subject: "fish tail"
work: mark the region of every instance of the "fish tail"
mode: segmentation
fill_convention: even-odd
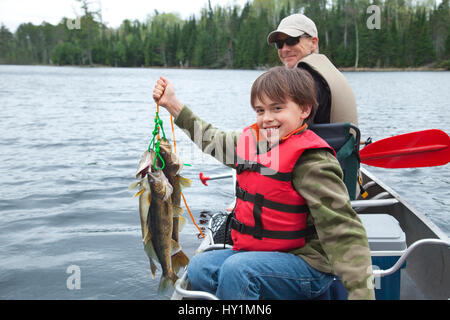
[[[171,257],[172,268],[175,273],[178,273],[179,269],[188,265],[189,261],[189,259],[184,252],[181,250]]]
[[[172,271],[169,275],[165,276],[162,276],[159,284],[158,291],[159,294],[163,294],[168,291],[168,290],[172,285],[173,287],[175,283],[178,279],[178,276]]]

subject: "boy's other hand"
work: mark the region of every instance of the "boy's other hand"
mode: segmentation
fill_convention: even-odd
[[[183,107],[180,101],[176,98],[175,93],[174,87],[173,87],[172,83],[165,78],[161,76],[156,82],[153,92],[153,99],[161,106],[165,108],[176,118]]]

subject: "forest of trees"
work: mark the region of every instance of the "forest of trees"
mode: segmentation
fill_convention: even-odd
[[[303,13],[315,21],[319,31],[320,53],[326,54],[338,67],[401,68],[424,66],[450,68],[450,0],[437,1],[389,0],[249,0],[245,6],[212,7],[208,0],[199,14],[184,20],[175,14],[151,12],[145,22],[124,20],[118,29],[108,28],[102,21],[101,11],[93,10],[88,0],[76,0],[84,11],[78,27],[64,17],[59,24],[53,25],[45,22],[40,25],[23,22],[13,34],[3,24],[0,28],[0,64],[96,65],[131,67],[184,67],[207,68],[264,68],[280,64],[276,49],[266,43],[267,34],[276,28],[282,18],[293,13]],[[371,14],[366,11],[370,5],[377,5],[381,10],[380,29],[369,29],[366,24]]]

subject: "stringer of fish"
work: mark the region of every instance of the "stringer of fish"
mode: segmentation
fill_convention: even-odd
[[[191,181],[179,175],[183,164],[176,154],[171,151],[171,147],[169,141],[162,141],[161,146],[161,153],[164,158],[166,165],[164,173],[160,170],[153,171],[152,165],[155,158],[155,150],[145,151],[140,160],[136,174],[136,178],[141,178],[141,180],[132,184],[129,189],[140,187],[134,197],[139,197],[139,207],[144,248],[149,259],[152,278],[154,278],[157,268],[155,262],[159,263],[162,268],[162,276],[158,290],[159,294],[168,289],[169,285],[174,283],[178,278],[176,274],[181,267],[185,267],[189,262],[189,258],[184,254],[178,241],[178,233],[188,221],[182,215],[184,211],[180,206],[181,194],[181,189],[191,186]],[[161,166],[157,161],[157,166]]]

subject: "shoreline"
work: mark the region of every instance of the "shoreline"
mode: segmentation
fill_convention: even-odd
[[[418,71],[449,71],[448,69],[444,68],[419,67],[396,68],[374,68],[360,67],[356,68],[352,67],[343,67],[337,69],[341,71],[342,72],[397,72]]]
[[[68,67],[91,68],[124,68],[155,69],[175,69],[179,70],[183,69],[190,70],[188,69],[196,70],[194,69],[207,70],[267,70],[271,68],[270,66],[264,67],[258,67],[251,69],[225,68],[216,68],[194,67],[175,67],[153,66],[136,66],[130,67],[112,66],[96,64],[92,67],[88,65],[64,65],[42,64],[0,64],[0,65],[11,66],[36,66],[59,67]],[[352,67],[337,67],[338,70],[342,72],[397,72],[420,71],[450,71],[446,68],[430,67],[410,67],[402,68],[388,67],[384,68],[374,67],[376,68],[368,67],[360,67],[356,68]]]

